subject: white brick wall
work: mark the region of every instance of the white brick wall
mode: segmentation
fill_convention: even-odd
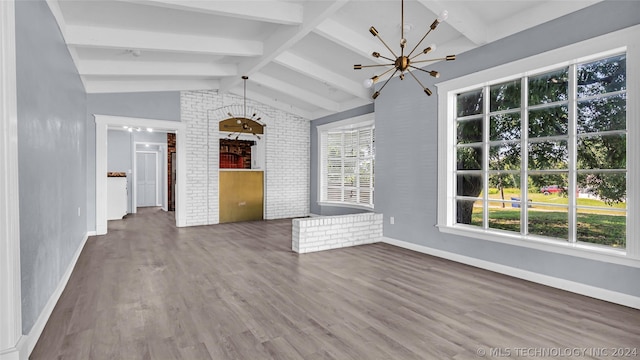
[[[383,218],[382,214],[369,213],[361,214],[293,219],[292,234],[292,250],[298,253],[305,253],[372,243],[379,242],[382,237]]]
[[[272,219],[303,216],[309,215],[309,198],[310,128],[308,120],[248,99],[246,108],[257,111],[267,125],[265,129],[266,154],[265,159],[265,206],[264,219]],[[212,91],[186,91],[181,93],[181,121],[187,123],[187,200],[187,225],[196,225],[215,224],[219,222],[219,200],[218,185],[219,142],[218,121],[225,119],[208,119],[215,109],[234,104],[241,104],[244,98],[233,95],[219,95]]]

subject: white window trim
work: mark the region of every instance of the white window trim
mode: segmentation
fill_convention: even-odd
[[[317,133],[318,139],[317,143],[318,149],[317,202],[321,206],[330,206],[351,208],[369,210],[373,210],[375,205],[369,206],[358,204],[354,204],[343,202],[332,202],[323,200],[322,196],[323,186],[325,182],[323,175],[323,166],[326,165],[326,153],[323,146],[323,135],[332,130],[353,129],[376,124],[375,123],[375,113],[369,113],[363,115],[317,126]]]
[[[455,170],[455,134],[454,107],[456,94],[481,87],[551,70],[574,63],[623,52],[627,53],[627,64],[640,64],[640,24],[631,27],[499,66],[437,84],[438,90],[438,209],[437,226],[441,232],[531,248],[636,267],[640,267],[640,225],[634,221],[640,214],[640,156],[627,156],[627,174],[629,179],[627,191],[628,204],[627,213],[627,243],[625,251],[582,244],[556,241],[546,241],[536,237],[526,237],[519,234],[474,228],[455,223],[455,193],[454,184],[451,177]],[[627,139],[640,139],[640,70],[635,66],[627,66]],[[640,141],[628,141],[627,146],[627,154],[640,154]]]

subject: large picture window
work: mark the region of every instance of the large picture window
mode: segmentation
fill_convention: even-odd
[[[455,172],[457,210],[456,223],[546,237],[623,248],[626,238],[626,54],[619,54],[614,56],[569,66],[456,94],[456,126],[458,130],[456,148],[457,168]]]
[[[351,124],[325,129],[321,129],[319,133],[320,137],[320,202],[342,205],[353,205],[373,208],[375,147],[375,128],[372,120],[359,123]]]
[[[584,249],[590,249],[638,257],[637,235],[630,233],[630,188],[639,182],[632,176],[635,163],[629,149],[638,147],[627,142],[638,131],[634,124],[630,124],[628,97],[630,80],[627,65],[630,51],[626,46],[601,52],[574,57],[537,69],[525,69],[519,74],[504,77],[503,69],[496,71],[496,81],[486,80],[475,86],[468,85],[455,88],[456,81],[441,87],[447,90],[440,102],[440,119],[449,122],[441,133],[440,149],[445,151],[439,159],[448,163],[440,166],[440,186],[445,189],[439,209],[439,227],[444,230],[448,228],[500,238],[504,241],[519,239],[547,244],[565,244]],[[631,106],[637,108],[637,95]],[[526,61],[511,67],[522,67]],[[490,70],[480,76],[489,77]]]

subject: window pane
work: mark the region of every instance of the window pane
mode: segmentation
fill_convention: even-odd
[[[341,174],[337,173],[339,174],[328,174],[327,177],[327,185],[332,186],[338,186],[342,185],[342,178]]]
[[[329,157],[340,157],[342,153],[342,133],[335,134],[337,133],[328,133],[327,138],[327,153]]]
[[[457,143],[470,143],[481,142],[483,139],[483,121],[482,117],[477,119],[473,119],[461,121],[457,121]]]
[[[373,162],[372,158],[367,160],[362,160],[359,164],[359,173],[362,174],[366,175],[374,173],[373,172]]]
[[[521,162],[521,147],[520,143],[505,143],[499,145],[490,147],[489,170],[519,170]]]
[[[346,132],[343,134],[344,138],[344,156],[347,157],[356,157],[358,154],[358,143],[357,132],[353,131],[355,132]]]
[[[520,233],[521,213],[519,203],[499,202],[494,206],[489,208],[489,228],[510,231]]]
[[[555,107],[547,108],[529,111],[529,137],[543,137],[565,135],[568,133],[568,106],[557,106]]]
[[[529,144],[528,149],[529,153],[528,155],[529,169],[534,170],[541,170],[564,169],[568,169],[568,154],[567,141],[563,140],[555,141],[533,142]]]
[[[457,116],[462,117],[477,114],[481,114],[483,111],[483,93],[482,89],[475,90],[457,95]]]
[[[529,186],[528,193],[528,197],[532,202],[559,205],[568,205],[568,195],[567,191],[568,187],[568,173],[550,173],[552,174],[536,175],[529,176],[528,181]]]
[[[344,192],[344,201],[348,203],[357,203],[357,190],[355,189],[345,189]]]
[[[471,174],[461,174],[457,175],[457,180],[456,184],[457,190],[456,195],[460,196],[479,197],[482,192],[483,182],[483,178],[481,174],[477,173]]]
[[[521,195],[520,184],[520,174],[508,173],[489,174],[489,193],[488,195],[489,199],[506,200],[511,200],[518,201]],[[492,207],[497,206],[502,204],[490,202],[489,206]]]
[[[349,160],[345,160],[344,167],[344,176],[343,180],[345,186],[355,186],[356,176],[356,170],[355,166],[356,162],[355,159],[351,160],[350,158]]]
[[[372,190],[366,189],[360,189],[360,199],[359,203],[361,204],[368,205],[373,203],[373,197]]]
[[[328,159],[327,162],[327,170],[328,174],[341,174],[342,172],[342,160],[340,159]]]
[[[626,89],[626,55],[620,55],[580,65],[579,64],[577,73],[578,93],[578,97],[586,97],[604,93],[618,91]]]
[[[512,109],[520,107],[521,89],[521,81],[519,79],[513,81],[491,86],[490,91],[490,112]]]
[[[580,194],[584,194],[583,198],[598,199],[594,206],[613,206],[619,208],[625,208],[626,198],[626,185],[627,181],[625,173],[602,173],[595,172],[591,173],[579,173],[577,178]]]
[[[577,241],[603,245],[619,248],[625,248],[626,244],[626,217],[625,213],[609,214],[599,211],[579,209],[577,215]]]
[[[369,187],[371,184],[371,176],[369,175],[360,175],[359,178],[359,186],[362,187]]]
[[[467,224],[471,225],[482,226],[483,209],[481,201],[467,200],[457,200],[457,216],[456,223],[463,224]]]
[[[457,170],[478,170],[482,168],[482,146],[461,146],[457,148],[456,157],[457,155]]]
[[[622,134],[616,135],[594,136],[578,138],[578,161],[577,163],[578,169],[626,169],[626,135]]]
[[[509,114],[494,115],[490,117],[490,141],[511,140],[521,139],[521,130],[520,113],[511,113]]]
[[[617,95],[592,99],[579,102],[577,107],[578,121],[578,133],[587,133],[603,131],[622,130],[626,130],[626,93]]]
[[[563,69],[535,76],[530,77],[528,82],[529,92],[529,106],[560,101],[566,101],[568,98],[568,68]]]
[[[564,239],[568,239],[568,207],[554,207],[550,206],[543,208],[539,208],[535,206],[528,208],[528,230],[529,234]]]
[[[327,201],[342,201],[342,189],[340,188],[328,188],[327,191]]]

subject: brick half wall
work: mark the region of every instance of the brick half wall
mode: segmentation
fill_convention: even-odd
[[[306,253],[379,242],[382,237],[383,219],[383,215],[374,213],[359,214],[292,219],[292,251],[299,253]]]

